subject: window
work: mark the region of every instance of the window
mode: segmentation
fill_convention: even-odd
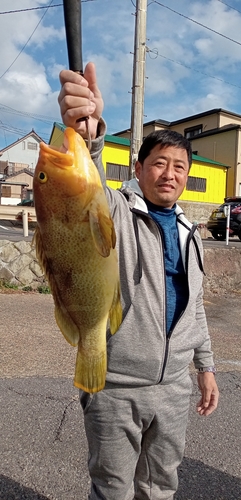
[[[25,150],[25,142],[23,140],[22,145],[22,149]]]
[[[187,181],[186,190],[192,191],[205,192],[206,192],[206,182],[207,180],[208,179],[189,176]]]
[[[6,186],[2,185],[1,188],[1,193],[2,197],[11,197],[11,186]]]
[[[123,165],[111,163],[106,162],[106,178],[109,180],[114,180],[121,181],[128,180],[129,178],[129,167]]]
[[[202,131],[203,127],[202,124],[195,126],[194,127],[186,128],[184,131],[184,136],[188,139],[194,138],[196,136],[202,133]]]
[[[36,144],[38,143],[31,142],[27,142],[27,148],[31,150],[37,150],[38,145]]]

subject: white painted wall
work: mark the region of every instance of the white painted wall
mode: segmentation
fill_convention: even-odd
[[[21,202],[21,198],[15,198],[5,197],[1,197],[1,205],[15,205],[15,206],[19,204]],[[21,205],[20,207],[20,211],[22,209]]]
[[[30,136],[24,140],[14,145],[4,152],[0,157],[1,161],[7,161],[17,163],[24,163],[29,165],[29,168],[34,170],[38,160],[39,152],[39,143],[34,137]],[[37,145],[37,149],[33,150],[28,148],[28,143],[33,143]]]

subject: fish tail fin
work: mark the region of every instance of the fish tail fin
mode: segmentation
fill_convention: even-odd
[[[112,335],[117,331],[122,321],[122,309],[120,297],[120,286],[119,281],[115,290],[114,296],[111,308],[109,312],[110,326],[110,331]]]
[[[74,380],[74,385],[78,388],[82,389],[86,392],[93,393],[97,392],[103,389],[105,385],[106,374],[107,368],[107,359],[106,350],[99,353],[98,357],[87,357],[85,351],[78,349],[76,361],[75,375]]]

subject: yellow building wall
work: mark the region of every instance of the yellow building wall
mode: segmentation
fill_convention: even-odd
[[[202,178],[206,178],[206,192],[200,192],[188,190],[185,189],[180,197],[180,200],[201,202],[212,203],[223,203],[224,198],[226,195],[226,168],[212,165],[204,164],[203,162],[193,161],[191,169],[190,176]]]
[[[61,146],[63,142],[63,138],[64,134],[58,127],[54,127],[53,130],[50,142],[50,145],[55,147],[59,147]]]
[[[199,152],[197,154],[218,162],[222,163],[231,167],[228,169],[227,176],[227,196],[235,196],[235,173],[237,161],[236,162],[237,138],[237,130],[232,130],[210,136],[209,136],[198,139],[193,138],[191,142],[193,151],[197,150]]]
[[[115,143],[105,142],[105,144],[102,155],[102,159],[104,168],[106,171],[106,163],[112,163],[127,166],[129,165],[129,147],[127,146],[120,145]],[[117,189],[121,186],[122,182],[113,180],[108,180],[107,178],[107,185],[112,188]]]

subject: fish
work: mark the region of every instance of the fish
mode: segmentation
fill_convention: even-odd
[[[108,327],[112,335],[118,330],[122,320],[122,311],[118,259],[116,247],[116,235],[107,200],[98,171],[92,160],[84,140],[73,128],[67,127],[64,132],[63,145],[59,148],[40,142],[40,152],[33,179],[33,191],[37,222],[33,241],[35,246],[36,256],[49,284],[53,297],[56,324],[70,345],[78,347],[77,352],[74,379],[74,385],[86,392],[94,393],[102,390],[105,385],[107,369],[107,357],[106,332]]]

